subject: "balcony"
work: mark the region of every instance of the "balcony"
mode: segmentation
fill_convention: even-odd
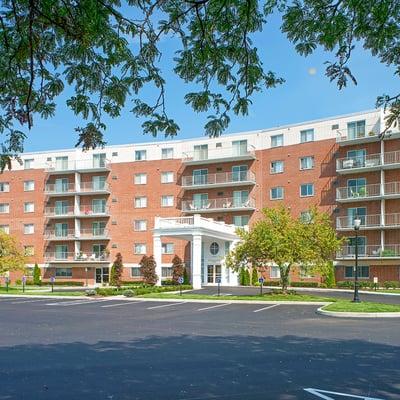
[[[73,229],[69,230],[62,230],[58,231],[54,230],[46,230],[44,235],[46,240],[51,241],[86,240],[109,240],[110,238],[107,229],[83,229],[77,232]]]
[[[101,253],[96,253],[90,254],[70,252],[46,252],[44,256],[45,262],[50,263],[109,263],[110,257],[107,252]]]
[[[244,161],[247,160],[254,160],[256,157],[255,150],[254,146],[247,146],[247,148],[239,148],[232,146],[226,146],[213,149],[194,151],[184,152],[182,162],[186,165],[201,165],[215,163]]]
[[[337,135],[336,142],[341,146],[345,146],[359,144],[375,142],[381,140],[381,130],[378,122],[374,125],[370,125],[365,127],[365,129],[362,129],[358,132],[350,131],[347,129],[337,129]],[[395,131],[391,130],[386,131],[383,137],[384,140],[396,139],[400,138],[400,132],[396,129]]]
[[[88,159],[86,160],[80,160],[57,162],[55,161],[46,163],[45,170],[48,174],[53,175],[70,174],[76,172],[84,173],[87,172],[106,172],[110,171],[110,164],[109,160],[98,160]]]
[[[191,175],[182,177],[182,187],[188,190],[200,189],[204,188],[223,187],[227,186],[231,187],[244,186],[254,185],[256,182],[254,173],[250,171],[243,172],[231,172],[211,174],[196,176]]]
[[[74,206],[60,207],[45,207],[44,215],[48,218],[56,219],[75,218],[79,218],[102,217],[108,217],[110,214],[108,207],[99,206],[99,207],[89,205],[87,206],[81,206],[75,210]]]
[[[358,257],[361,259],[396,259],[400,258],[400,244],[392,244],[383,246],[377,245],[358,245]],[[340,260],[355,260],[355,246],[351,246],[345,245],[336,253],[336,258]]]
[[[217,212],[240,211],[247,210],[251,211],[255,210],[255,200],[251,198],[244,200],[233,198],[216,198],[218,199],[196,200],[186,200],[182,202],[182,211],[188,213],[208,213]]]
[[[45,207],[44,214],[47,218],[74,218],[75,214],[73,206],[67,206],[65,207]]]
[[[367,201],[385,199],[391,199],[400,198],[400,182],[390,182],[382,185],[378,184],[363,185],[337,188],[336,193],[336,202],[346,202]]]
[[[392,213],[383,215],[380,214],[372,215],[361,216],[361,223],[360,230],[383,229],[394,229],[400,227],[400,213]],[[336,220],[336,229],[339,231],[354,231],[354,218],[345,216],[343,217],[338,217]]]
[[[110,216],[109,207],[105,206],[106,207],[100,206],[94,206],[88,205],[90,206],[80,206],[79,209],[79,213],[76,215],[81,218],[85,218],[106,216]]]
[[[45,189],[45,195],[53,197],[60,197],[72,195],[84,195],[105,194],[109,194],[110,192],[108,183],[104,182],[100,183],[94,182],[83,182],[79,185],[75,185],[74,183],[57,184],[46,184]]]
[[[393,169],[400,168],[400,151],[396,151],[392,152],[387,152],[382,155],[380,154],[376,154],[356,157],[352,157],[342,158],[337,160],[336,171],[341,174],[348,174],[360,172],[376,171],[382,169]]]

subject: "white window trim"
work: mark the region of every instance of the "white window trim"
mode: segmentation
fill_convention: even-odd
[[[299,190],[300,192],[300,197],[304,198],[305,197],[311,197],[315,196],[315,187],[314,183],[303,183],[305,184],[300,184]],[[307,186],[305,185],[309,186],[307,185],[312,185],[312,194],[301,195],[303,194],[301,192],[302,186]]]
[[[162,184],[169,184],[174,183],[175,178],[174,176],[174,172],[172,171],[163,171],[162,173],[161,171],[161,175],[160,179]],[[172,180],[163,182],[163,176],[169,176],[170,173],[172,177]],[[167,174],[169,175],[166,175]]]
[[[174,207],[175,200],[173,195],[162,195],[161,198],[161,207]],[[170,204],[166,205],[163,204],[163,198],[167,198],[172,197],[172,202],[171,206]]]
[[[274,188],[270,188],[270,200],[274,201],[275,200],[280,200],[284,199],[284,187],[272,187]],[[272,190],[274,189],[278,189],[276,188],[281,188],[282,190],[282,197],[275,197],[275,199],[272,195]]]
[[[315,157],[313,156],[301,156],[303,157],[299,157],[299,167],[300,171],[304,171],[311,170],[315,168]],[[311,158],[312,160],[312,167],[308,168],[302,168],[302,159],[306,159],[304,158]]]
[[[137,196],[136,198],[135,196],[134,203],[134,208],[147,208],[147,197],[145,196]],[[145,205],[143,205],[137,206],[136,201],[138,199],[140,199],[140,203],[144,198],[144,201]]]
[[[282,160],[273,160],[272,162],[271,160],[270,167],[270,174],[277,174],[284,173],[284,169],[285,169],[284,165],[284,161]],[[274,171],[273,167],[272,166],[273,163],[277,163],[275,162],[281,162],[282,164],[282,171]]]
[[[135,243],[134,246],[134,254],[137,255],[145,255],[147,252],[147,247],[146,243]],[[136,246],[144,246],[144,252],[137,252],[136,250]]]

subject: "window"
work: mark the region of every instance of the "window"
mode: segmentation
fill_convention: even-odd
[[[217,242],[213,242],[212,244],[211,242],[210,249],[210,254],[213,255],[217,255],[219,251],[219,244]]]
[[[9,226],[10,225],[0,225],[0,232],[1,230],[4,234],[5,233],[9,234],[10,231]]]
[[[104,153],[100,153],[98,154],[94,154],[93,157],[93,167],[96,168],[104,168],[106,165],[106,154]]]
[[[173,254],[174,252],[174,244],[172,243],[162,243],[162,254]]]
[[[349,228],[354,226],[354,221],[356,217],[360,218],[361,222],[361,226],[365,226],[366,222],[366,211],[367,211],[366,207],[359,207],[355,208],[348,208],[347,211],[347,216],[348,224]]]
[[[93,190],[105,190],[106,188],[106,177],[104,176],[93,176],[92,179],[92,186]]]
[[[24,205],[24,211],[25,213],[29,213],[34,212],[34,203],[32,202],[25,202]]]
[[[172,207],[174,204],[174,197],[171,195],[163,195],[161,198],[161,206],[164,207]]]
[[[233,216],[233,224],[240,227],[247,226],[249,222],[249,216],[245,215],[240,215],[236,216]]]
[[[208,145],[206,144],[202,145],[195,145],[194,148],[194,160],[207,160],[208,158]]]
[[[143,161],[147,159],[147,154],[146,150],[136,150],[135,153],[135,161]]]
[[[32,180],[28,180],[30,181],[24,181],[24,191],[33,191],[35,187],[34,181]]]
[[[105,236],[106,234],[106,229],[105,231],[106,226],[106,222],[102,221],[96,221],[92,223],[92,235],[95,236]]]
[[[270,269],[270,278],[280,278],[280,271],[279,267],[275,266],[271,266]]]
[[[161,175],[161,183],[172,183],[174,180],[174,173],[172,172],[162,172]]]
[[[314,157],[312,156],[305,156],[300,158],[300,170],[306,170],[313,169],[314,167]]]
[[[146,244],[144,243],[135,243],[134,248],[134,253],[137,254],[146,254]]]
[[[365,120],[360,120],[362,121],[349,122],[347,125],[348,135],[348,139],[354,139],[362,137],[366,136],[365,135]]]
[[[135,208],[146,208],[147,206],[147,197],[143,196],[138,196],[140,197],[135,197]]]
[[[93,213],[102,214],[104,214],[106,211],[106,200],[104,199],[93,199],[92,202],[92,209]]]
[[[73,277],[72,276],[72,268],[56,268],[56,274],[55,272],[56,277],[67,278]]]
[[[68,246],[66,245],[56,245],[55,248],[55,259],[58,260],[63,260],[68,259]]]
[[[140,267],[131,267],[131,277],[141,277],[141,274]]]
[[[68,224],[66,223],[56,223],[54,227],[55,227],[54,231],[55,237],[67,237],[68,235]]]
[[[283,134],[281,134],[277,135],[271,136],[271,147],[278,147],[283,146],[284,141]]]
[[[271,164],[270,169],[270,173],[273,174],[279,173],[283,173],[284,169],[284,162],[282,161],[272,161]]]
[[[137,231],[146,231],[147,229],[147,220],[135,220],[134,223],[134,230]]]
[[[145,173],[136,173],[134,177],[134,183],[137,184],[147,184],[147,174]]]
[[[164,159],[172,159],[173,157],[173,148],[162,148],[161,153],[161,158]]]
[[[162,272],[162,278],[171,278],[173,274],[173,267],[165,267],[163,265],[161,270]]]
[[[363,167],[365,166],[366,156],[366,150],[364,149],[360,149],[356,150],[352,150],[347,152],[347,158],[349,159],[348,162],[350,162],[352,168],[359,167]],[[375,161],[374,157],[372,160],[371,158],[371,162]]]
[[[232,181],[235,182],[240,182],[248,180],[248,166],[246,165],[240,165],[236,166],[232,166]],[[221,174],[220,174],[216,177],[221,176]]]
[[[300,131],[300,142],[303,143],[314,141],[314,129],[306,129],[308,130],[304,130]]]
[[[363,278],[369,278],[369,266],[359,266],[358,269],[358,277]],[[354,267],[352,266],[346,266],[345,269],[345,278],[354,278]]]
[[[366,247],[367,241],[365,236],[358,236],[358,254],[361,255],[366,255],[367,245]],[[355,251],[356,239],[355,237],[347,237],[348,241],[346,249],[347,253],[347,255],[355,255]]]
[[[33,167],[33,165],[34,159],[25,159],[24,162],[24,169],[32,169]]]
[[[61,171],[68,170],[68,156],[61,156],[55,158],[55,168],[57,171]]]
[[[24,246],[24,255],[27,256],[33,256],[34,254],[34,246],[30,245],[26,245],[28,246]]]
[[[0,182],[0,192],[9,192],[10,187],[8,182]]]
[[[195,169],[197,170],[193,170],[192,175],[193,185],[203,185],[208,183],[208,169]]]
[[[59,178],[55,180],[54,189],[55,192],[60,193],[64,192],[68,192],[70,187],[68,178]],[[49,188],[50,192],[52,190],[52,186],[50,183]],[[71,185],[71,189],[73,190],[74,185]]]
[[[9,204],[7,203],[0,203],[0,213],[9,213]]]
[[[314,194],[314,184],[310,183],[306,183],[308,184],[304,184],[300,185],[300,196],[302,197],[306,197],[313,196]]]
[[[197,194],[193,194],[193,202],[189,204],[189,209],[194,210],[206,208],[208,208],[210,207],[210,203],[208,200],[208,194],[206,193],[195,193]]]
[[[239,140],[235,141],[232,141],[233,155],[234,156],[238,156],[247,155],[248,151],[247,140]]]
[[[367,195],[366,180],[365,178],[358,178],[356,179],[350,179],[347,181],[347,185],[348,197],[364,197]]]
[[[245,190],[241,191],[233,191],[233,207],[246,207],[250,205],[249,196],[249,192],[248,190]]]
[[[283,187],[273,187],[275,188],[271,188],[270,192],[270,196],[271,200],[283,199],[284,194],[284,190]]]
[[[331,126],[331,130],[338,130],[339,128],[339,124],[334,124]]]
[[[33,234],[34,232],[34,224],[24,224],[24,234]]]

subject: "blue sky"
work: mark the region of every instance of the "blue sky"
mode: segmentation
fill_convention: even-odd
[[[309,57],[301,57],[295,52],[294,47],[279,30],[280,17],[275,15],[262,33],[255,35],[254,40],[266,69],[274,71],[287,81],[277,88],[265,91],[254,96],[253,104],[247,117],[231,115],[231,123],[227,131],[229,133],[266,128],[370,109],[374,108],[376,97],[383,93],[395,94],[400,90],[399,80],[393,76],[394,69],[381,64],[367,52],[360,47],[354,52],[350,66],[358,81],[358,86],[351,85],[340,91],[334,83],[330,83],[325,74],[324,62],[333,59],[333,55],[319,50]],[[36,119],[25,143],[25,151],[38,151],[73,147],[78,139],[74,127],[85,124],[66,107],[65,102],[68,96],[64,95],[58,98],[56,116],[48,120]],[[176,138],[187,138],[200,137],[204,135],[203,127],[206,121],[207,114],[197,114],[184,104],[184,95],[191,89],[177,79],[171,71],[171,56],[179,44],[176,38],[165,39],[162,46],[166,56],[163,60],[166,67],[165,76],[167,80],[167,110],[170,117],[175,119],[182,129]],[[147,142],[165,139],[164,137],[154,138],[142,133],[141,122],[128,111],[133,106],[129,101],[121,117],[114,119],[106,119],[107,128],[105,138],[108,144],[117,144]],[[314,69],[315,74],[310,74],[310,69]]]

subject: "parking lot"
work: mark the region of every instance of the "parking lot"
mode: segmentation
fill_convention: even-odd
[[[230,304],[148,301],[126,301],[114,299],[36,299],[1,297],[0,302],[0,399],[174,399],[315,399],[319,398],[346,399],[351,394],[363,398],[400,399],[400,350],[399,320],[335,319],[315,314],[317,306],[289,305]],[[318,397],[317,393],[324,393],[324,397]]]

